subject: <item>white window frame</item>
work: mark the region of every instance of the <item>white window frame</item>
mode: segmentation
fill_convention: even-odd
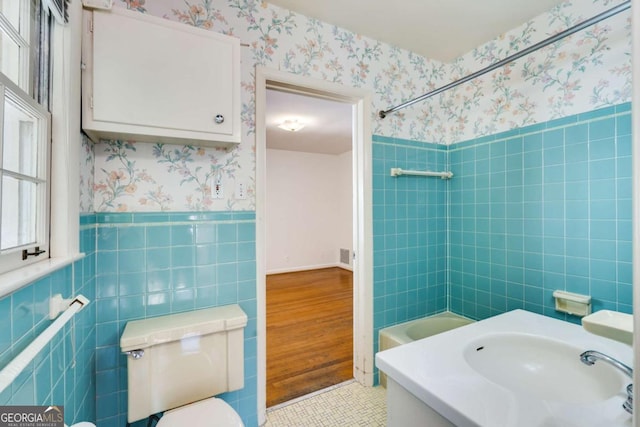
[[[25,91],[20,88],[7,77],[0,72],[0,168],[3,178],[5,175],[26,180],[30,177],[4,170],[2,161],[3,145],[12,141],[3,141],[4,129],[4,111],[5,100],[9,100],[21,110],[27,113],[36,120],[35,134],[37,135],[35,143],[38,152],[37,161],[37,169],[34,177],[30,181],[38,184],[36,199],[36,241],[20,246],[0,251],[0,272],[4,273],[39,261],[38,257],[47,258],[49,253],[49,229],[50,219],[49,196],[50,192],[49,165],[50,135],[50,114],[46,109],[31,98]],[[0,184],[0,212],[2,212],[2,194],[3,186]]]
[[[56,22],[52,28],[50,53],[52,61],[51,84],[51,142],[50,203],[51,207],[49,257],[44,260],[39,260],[31,265],[0,274],[0,298],[13,292],[83,257],[79,250],[79,162],[81,146],[80,119],[80,104],[81,56],[81,28],[82,4],[78,1],[72,1],[68,8],[69,21],[66,25]],[[74,284],[74,292],[76,287],[82,284]]]
[[[5,16],[0,14],[0,27],[9,40],[3,39],[2,43],[12,43],[18,46],[19,52],[17,76],[17,82],[0,72],[0,172],[0,223],[4,218],[3,194],[6,176],[21,181],[36,184],[34,234],[35,240],[10,248],[0,248],[0,273],[4,273],[36,262],[40,259],[49,257],[49,236],[50,214],[49,206],[50,188],[49,170],[50,166],[49,156],[50,136],[50,115],[47,106],[41,105],[32,98],[35,91],[31,86],[33,80],[31,76],[38,70],[31,70],[34,45],[29,45],[34,39],[33,31],[40,29],[32,27],[31,16],[40,15],[40,10],[31,10],[32,2],[28,0],[19,0],[19,20],[17,29]],[[32,148],[36,148],[36,170],[27,175],[23,174],[16,170],[10,171],[5,166],[3,156],[5,144],[16,144],[17,141],[4,141],[5,129],[5,107],[8,102],[35,120],[34,138]],[[21,216],[23,206],[16,206],[17,211]],[[0,238],[4,240],[4,226],[0,231]]]
[[[0,15],[0,26],[14,42],[18,45],[22,52],[19,60],[20,64],[19,67],[20,71],[18,79],[15,83],[26,92],[30,94],[32,93],[30,86],[31,82],[29,70],[30,58],[29,41],[25,38],[30,35],[31,26],[29,1],[15,0],[19,2],[20,15],[19,22],[20,29],[16,29],[4,16]]]

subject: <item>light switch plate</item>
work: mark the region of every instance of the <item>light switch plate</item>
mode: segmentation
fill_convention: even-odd
[[[247,198],[246,191],[246,184],[242,182],[237,182],[236,185],[235,198],[239,200],[243,200]]]

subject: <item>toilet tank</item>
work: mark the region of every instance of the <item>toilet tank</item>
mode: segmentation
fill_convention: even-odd
[[[238,304],[223,306],[128,322],[121,337],[120,344],[122,352],[127,354],[128,388],[128,421],[132,422],[166,410],[175,408],[225,392],[241,389],[244,385],[244,329],[248,318]]]

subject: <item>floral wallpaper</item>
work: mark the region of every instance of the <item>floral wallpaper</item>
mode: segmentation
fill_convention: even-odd
[[[93,185],[94,193],[94,204],[96,212],[111,211],[124,212],[133,210],[140,211],[155,211],[178,210],[186,211],[235,210],[235,198],[227,194],[224,199],[220,199],[224,204],[224,210],[215,205],[212,190],[216,181],[224,175],[228,180],[235,180],[237,171],[240,167],[239,160],[240,150],[208,149],[186,145],[175,145],[139,143],[128,141],[115,140],[102,142],[96,146],[96,157],[104,160],[104,165],[96,169],[96,179]],[[157,177],[168,178],[161,182]],[[149,171],[156,172],[153,176]]]
[[[238,37],[246,46],[242,48],[242,144],[229,151],[216,149],[123,141],[104,141],[92,147],[92,160],[83,169],[82,207],[92,200],[95,211],[228,210],[255,210],[253,193],[255,176],[255,65],[261,65],[369,90],[373,93],[373,133],[383,136],[446,144],[628,101],[631,93],[630,14],[625,12],[502,68],[442,94],[381,119],[377,119],[377,112],[413,98],[486,66],[550,35],[619,3],[609,0],[571,0],[455,60],[452,64],[445,64],[260,1],[250,0],[117,0],[115,5]],[[212,183],[219,178],[223,184],[224,199],[212,199]],[[250,190],[247,199],[237,200],[233,191],[239,182]]]
[[[627,10],[503,67],[446,93],[440,101],[447,143],[456,142],[596,109],[625,102],[631,101],[631,13]],[[455,79],[485,67],[613,7],[622,2],[609,0],[575,0],[562,3],[546,13],[475,49],[454,61],[450,68],[450,76]]]
[[[85,134],[81,135],[80,159],[79,206],[80,213],[90,213],[94,212],[94,193],[93,189],[94,185],[95,165],[94,147],[92,143]]]

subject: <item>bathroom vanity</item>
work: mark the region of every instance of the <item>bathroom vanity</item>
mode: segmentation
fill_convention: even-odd
[[[632,416],[621,407],[627,398],[626,389],[631,379],[607,363],[601,362],[588,366],[580,361],[580,354],[586,350],[596,350],[632,366],[632,350],[630,346],[590,334],[577,325],[522,310],[515,310],[500,315],[421,340],[378,353],[376,357],[377,367],[388,375],[387,396],[388,426],[484,426],[489,427],[510,426],[514,427],[563,426],[632,426]]]

